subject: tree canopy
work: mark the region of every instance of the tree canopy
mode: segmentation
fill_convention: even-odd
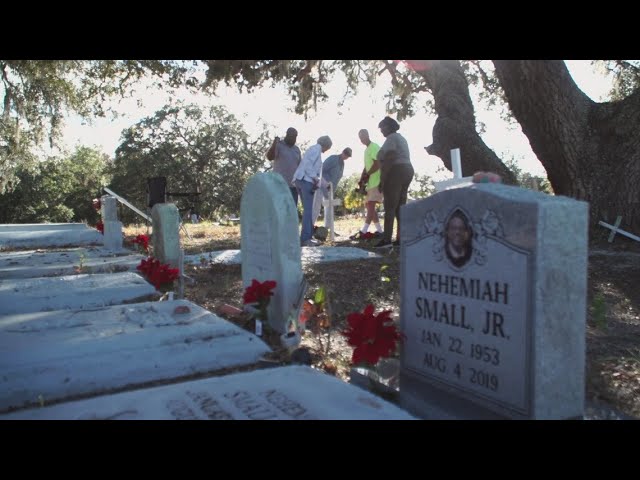
[[[12,191],[0,196],[0,223],[81,222],[94,223],[99,218],[92,206],[91,200],[99,195],[102,187],[108,180],[109,156],[98,150],[82,146],[77,148],[70,155],[62,157],[51,157],[41,163],[38,169],[19,168],[16,174],[18,181]]]
[[[640,212],[637,185],[640,180],[640,100],[639,63],[635,61],[602,61],[601,65],[616,74],[616,85],[610,102],[597,103],[588,98],[573,81],[565,63],[557,60],[495,60],[490,62],[445,60],[367,61],[338,60],[276,61],[228,61],[223,65],[212,59],[208,64],[207,84],[213,86],[220,82],[234,82],[241,89],[250,89],[269,81],[286,83],[300,112],[313,107],[326,96],[322,88],[338,68],[347,75],[349,88],[355,88],[360,83],[374,84],[378,75],[390,75],[392,88],[388,95],[388,110],[400,119],[413,114],[418,93],[428,93],[428,99],[421,105],[435,112],[437,117],[433,130],[433,143],[427,147],[427,152],[440,158],[447,169],[451,170],[450,150],[460,148],[463,154],[463,175],[470,175],[479,170],[488,170],[500,174],[507,183],[517,184],[517,176],[482,140],[469,85],[482,86],[480,98],[487,105],[502,108],[504,113],[519,123],[534,152],[546,170],[554,193],[590,202],[591,224],[623,215],[626,224],[640,231]]]
[[[38,147],[47,143],[52,147],[57,145],[65,117],[70,113],[75,113],[86,119],[107,115],[106,102],[109,98],[128,95],[142,78],[153,78],[157,87],[169,89],[184,85],[195,87],[196,82],[192,75],[193,65],[182,61],[97,60],[93,61],[67,60],[62,61],[54,60],[0,60],[0,97],[2,101],[0,113],[0,194],[14,187],[17,179],[15,175],[18,169],[35,168],[39,157]]]
[[[111,189],[141,207],[145,207],[147,202],[146,194],[147,178],[161,176],[167,177],[167,191],[182,193],[200,191],[199,215],[206,216],[216,213],[238,213],[241,197],[245,182],[254,174],[267,167],[265,153],[269,146],[270,139],[264,130],[257,139],[251,139],[237,118],[222,107],[215,106],[205,110],[196,105],[180,105],[166,106],[151,116],[143,119],[122,133],[124,139],[116,151]]]
[[[34,164],[33,146],[43,142],[46,136],[54,142],[65,109],[84,115],[102,115],[103,99],[123,94],[147,73],[169,88],[197,83],[192,74],[196,63],[208,68],[203,89],[213,93],[220,83],[235,85],[243,92],[279,82],[287,86],[298,113],[303,114],[327,98],[325,87],[339,70],[347,76],[347,90],[355,90],[360,85],[374,85],[383,74],[391,80],[391,88],[387,95],[387,110],[401,120],[422,107],[438,115],[433,130],[433,143],[427,147],[428,154],[439,156],[445,167],[451,170],[450,150],[460,148],[463,154],[463,176],[479,170],[488,170],[501,174],[507,183],[517,184],[517,176],[483,141],[475,113],[476,103],[502,109],[503,114],[518,122],[547,173],[554,192],[590,202],[592,223],[623,214],[624,222],[640,230],[640,211],[636,186],[640,179],[640,146],[637,133],[640,121],[640,65],[639,61],[609,60],[596,62],[599,68],[613,73],[616,80],[610,101],[600,103],[592,101],[577,87],[563,61],[509,60],[480,61],[430,60],[205,60],[197,62],[150,61],[0,61],[2,76],[3,109],[0,124],[0,191],[11,187],[11,181],[18,165],[24,168]],[[474,103],[471,86],[480,92]]]

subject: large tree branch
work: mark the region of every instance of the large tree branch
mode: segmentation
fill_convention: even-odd
[[[427,85],[431,90],[434,100],[434,108],[438,116],[433,131],[433,143],[425,149],[428,153],[441,158],[446,168],[452,170],[450,151],[456,148],[461,149],[462,169],[463,175],[468,176],[479,170],[488,170],[500,174],[506,183],[513,184],[517,183],[515,176],[483,141],[477,131],[474,109],[469,90],[468,83],[459,61],[434,61],[429,63],[428,68],[416,70],[425,80]]]
[[[589,201],[592,223],[602,219],[612,221],[616,215],[623,215],[632,228],[640,228],[638,185],[640,181],[640,137],[636,134],[640,129],[640,88],[622,100],[612,102],[596,103],[580,90],[571,77],[563,61],[495,60],[494,65],[512,111],[529,140],[533,150],[545,168],[555,193]]]
[[[532,149],[547,171],[549,179],[556,193],[566,194],[568,185],[576,174],[575,169],[584,145],[582,141],[589,125],[589,114],[595,103],[579,89],[570,74],[563,60],[546,61],[526,60],[493,60],[495,70],[514,116],[520,124],[523,132],[529,139]],[[581,197],[587,193],[582,192]]]

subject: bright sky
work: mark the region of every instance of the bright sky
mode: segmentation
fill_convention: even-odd
[[[298,144],[312,145],[320,135],[329,135],[333,141],[333,147],[325,156],[339,152],[349,145],[353,150],[353,157],[345,163],[345,176],[362,171],[364,146],[358,141],[357,132],[362,128],[367,128],[373,141],[381,145],[384,140],[377,127],[378,122],[386,115],[384,95],[388,88],[388,82],[380,79],[375,89],[362,86],[357,95],[350,98],[339,108],[338,103],[345,91],[345,82],[338,78],[326,88],[331,100],[320,105],[317,112],[309,112],[306,122],[303,116],[293,113],[293,103],[283,87],[263,88],[251,94],[239,94],[235,88],[222,87],[217,98],[202,94],[195,96],[183,94],[184,100],[204,105],[215,104],[223,105],[245,123],[245,127],[250,134],[260,132],[263,122],[271,127],[273,134],[284,138],[285,129],[292,126],[299,130]],[[70,148],[78,144],[99,146],[106,153],[113,156],[118,145],[121,131],[143,118],[152,114],[171,99],[165,94],[152,91],[146,92],[142,91],[134,97],[120,102],[116,108],[122,115],[117,119],[97,119],[92,126],[82,125],[77,118],[68,119],[64,134],[65,142]],[[519,126],[512,127],[501,119],[498,112],[485,110],[476,103],[476,119],[486,125],[486,131],[481,137],[503,160],[513,156],[522,169],[536,175],[545,176],[545,171],[531,150],[527,138],[523,135]],[[413,117],[402,122],[400,132],[408,141],[411,151],[411,159],[417,173],[430,175],[436,179],[450,178],[452,173],[443,170],[440,159],[427,154],[424,148],[432,142],[432,133],[435,117],[421,111]],[[595,73],[588,60],[567,61],[569,69],[577,84],[595,101],[600,101],[609,90],[611,83],[610,79]],[[461,159],[464,165],[464,152]]]

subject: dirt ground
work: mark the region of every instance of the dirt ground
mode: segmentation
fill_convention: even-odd
[[[588,272],[586,394],[586,400],[609,406],[631,416],[640,417],[640,243],[617,235],[613,243],[607,243],[608,230],[592,232]],[[352,350],[340,333],[346,326],[346,318],[349,313],[360,310],[370,302],[377,310],[390,309],[396,317],[399,313],[399,253],[396,248],[379,259],[319,264],[303,267],[312,294],[323,285],[327,293],[327,314],[324,320],[310,322],[301,344],[310,350],[313,365],[348,381]],[[186,298],[214,312],[225,304],[241,308],[243,291],[240,265],[204,264],[186,267],[186,274],[195,279],[195,283],[184,286]],[[185,225],[191,239],[181,230],[183,246],[188,254],[219,250],[240,248],[240,230],[238,225],[205,224]],[[370,249],[377,240],[351,241],[347,238],[361,226],[361,218],[344,218],[336,221],[337,238],[335,244]],[[279,345],[279,336],[267,330],[263,338],[275,350],[270,359],[275,363],[286,364],[291,362],[290,354]],[[253,331],[253,323],[245,315],[235,316],[219,314],[243,328]],[[146,227],[128,227],[125,232],[127,236],[146,232]]]

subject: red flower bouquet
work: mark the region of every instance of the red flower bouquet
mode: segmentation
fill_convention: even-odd
[[[260,283],[257,279],[252,279],[252,283],[245,290],[243,297],[243,303],[254,310],[253,315],[256,321],[256,335],[262,335],[262,321],[266,322],[268,318],[267,308],[270,302],[271,298],[274,294],[273,290],[277,286],[277,282],[268,280]]]
[[[165,284],[170,283],[179,278],[179,269],[175,268],[170,268],[170,266],[166,264],[160,264],[159,260],[149,256],[147,259],[143,259],[139,265],[135,268],[143,273],[150,283],[152,283],[156,289]]]
[[[95,227],[100,233],[104,235],[104,225],[102,221],[100,220],[98,220]]]
[[[133,245],[134,244],[138,244],[146,254],[147,253],[149,252],[149,238],[147,235],[141,234],[142,235],[137,235],[134,240],[132,240]]]
[[[352,361],[354,365],[374,366],[380,359],[391,356],[395,351],[397,343],[402,337],[392,319],[390,310],[383,311],[376,315],[374,311],[374,306],[370,304],[365,307],[364,312],[354,312],[347,316],[348,328],[342,332],[346,337],[350,346],[355,347],[352,356]]]

